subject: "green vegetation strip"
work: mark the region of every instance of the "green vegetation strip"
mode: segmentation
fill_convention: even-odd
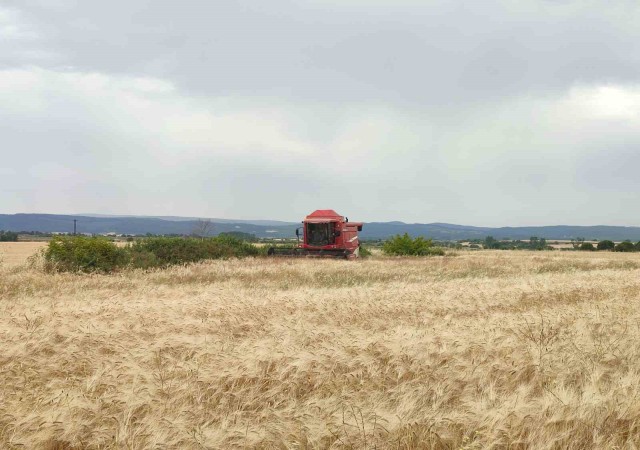
[[[216,259],[239,258],[264,254],[266,250],[247,242],[228,236],[208,238],[153,237],[139,240],[120,247],[106,238],[77,236],[55,236],[44,251],[45,268],[51,271],[70,272],[111,272],[128,267],[146,269],[191,263],[208,259]]]
[[[230,235],[222,235],[211,238],[163,237],[149,237],[130,242],[121,247],[105,237],[67,236],[54,236],[43,253],[45,270],[55,272],[97,272],[108,273],[127,268],[151,269],[191,263],[206,260],[266,256],[268,247],[262,247]],[[444,255],[444,250],[433,246],[432,240],[426,240],[420,237],[413,239],[406,234],[396,236],[385,243],[382,250],[385,254],[393,256],[421,256]],[[362,246],[360,250],[361,257],[368,257],[372,253]]]

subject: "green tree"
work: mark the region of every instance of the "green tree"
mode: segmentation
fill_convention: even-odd
[[[529,248],[532,250],[543,250],[547,249],[547,245],[546,240],[545,238],[539,238],[535,236],[534,236],[530,238],[529,244]]]
[[[496,240],[493,236],[487,236],[484,241],[482,246],[486,249],[498,249],[500,246],[500,242]]]
[[[13,232],[9,231],[1,231],[0,229],[0,242],[17,242],[18,240],[18,233]]]
[[[614,242],[610,240],[603,240],[597,243],[597,250],[599,251],[603,251],[614,250],[615,246]]]
[[[574,239],[571,239],[571,243],[574,249],[579,249],[582,244],[584,243],[585,239],[584,237],[578,237]]]
[[[588,242],[583,242],[580,246],[579,250],[584,251],[595,251],[596,249],[592,243]]]
[[[619,252],[631,252],[635,251],[635,247],[634,244],[629,241],[625,241],[620,243],[615,246],[614,251]]]

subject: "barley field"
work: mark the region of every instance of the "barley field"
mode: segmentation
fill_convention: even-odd
[[[33,255],[39,250],[45,248],[48,244],[45,242],[0,242],[0,267],[18,266],[26,263],[29,257]]]
[[[640,256],[632,254],[568,252],[481,251],[434,258],[375,259],[356,261],[264,259],[217,261],[148,272],[127,271],[114,275],[45,274],[32,265],[0,263],[0,449],[222,449],[226,448],[309,449],[586,449],[638,448],[640,438]]]

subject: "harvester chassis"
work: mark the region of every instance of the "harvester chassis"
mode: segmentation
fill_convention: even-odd
[[[359,222],[349,222],[348,218],[341,216],[333,210],[317,210],[306,216],[302,223],[302,227],[296,228],[297,246],[276,246],[268,248],[268,256],[316,258],[352,259],[358,258],[360,245],[357,232],[362,231],[363,223]]]

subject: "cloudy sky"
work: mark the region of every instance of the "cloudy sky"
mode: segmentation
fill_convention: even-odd
[[[444,222],[491,226],[509,225],[594,224],[640,225],[640,3],[636,0],[431,0],[214,0],[2,0],[0,7],[0,212],[92,213],[298,220],[313,209],[332,208],[358,221]]]

